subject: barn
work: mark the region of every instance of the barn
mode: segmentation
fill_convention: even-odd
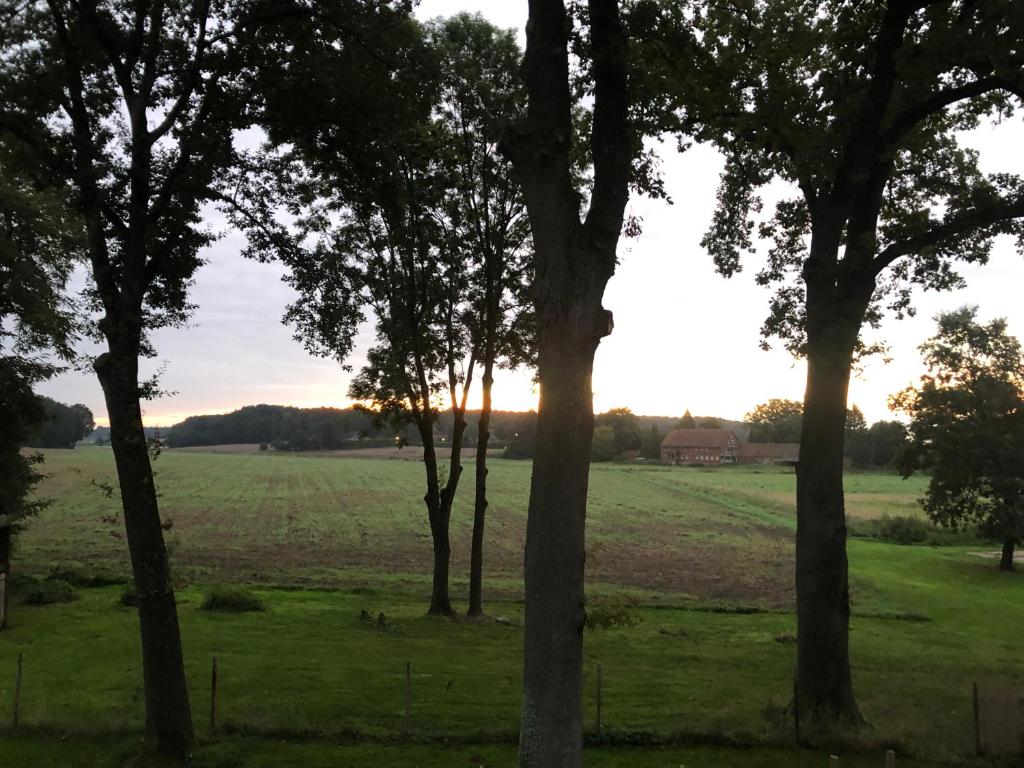
[[[682,465],[717,465],[736,462],[740,442],[732,430],[724,429],[674,429],[666,435],[661,444],[661,460],[663,464]]]

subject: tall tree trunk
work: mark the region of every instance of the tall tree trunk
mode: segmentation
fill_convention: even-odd
[[[584,617],[585,518],[593,424],[591,377],[597,337],[582,333],[571,310],[540,320],[538,344],[541,391],[528,520],[525,559],[525,614],[524,685],[519,764],[523,768],[568,768],[582,765],[582,636]]]
[[[611,332],[611,315],[601,306],[604,289],[613,272],[627,198],[632,145],[628,119],[627,73],[628,44],[616,0],[588,0],[594,87],[594,106],[590,145],[595,177],[585,220],[580,222],[581,195],[573,185],[571,104],[567,45],[571,24],[561,0],[531,0],[523,71],[529,97],[527,115],[505,142],[523,186],[534,242],[536,269],[532,288],[536,311],[540,396],[524,565],[525,597],[524,682],[519,748],[520,768],[578,768],[582,763],[582,633],[584,618],[584,539],[589,465],[594,423],[591,380],[594,356],[600,339]]]
[[[489,358],[486,362],[482,382],[482,407],[478,424],[478,436],[475,463],[476,470],[475,483],[474,515],[471,550],[469,606],[466,614],[471,617],[484,616],[482,592],[483,548],[487,503],[487,452],[490,435],[489,427],[492,407],[493,363]]]
[[[812,343],[808,352],[808,365],[797,479],[797,511],[796,576],[798,638],[797,682],[801,712],[813,719],[858,721],[860,716],[854,698],[849,657],[849,631],[850,609],[843,476],[843,448],[848,388],[852,362],[852,346],[836,345],[817,350]]]
[[[1002,552],[1000,562],[1000,570],[1009,572],[1014,571],[1014,561],[1015,539],[1009,537],[1003,540]]]
[[[127,540],[138,602],[145,699],[145,731],[148,748],[184,765],[194,743],[194,735],[184,668],[179,624],[158,507],[152,469],[142,422],[138,380],[137,352],[120,350],[112,346],[111,351],[100,355],[95,362],[95,368],[104,392],[111,432],[111,443],[117,470]]]

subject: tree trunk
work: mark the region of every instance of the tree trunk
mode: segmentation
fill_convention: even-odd
[[[427,492],[423,498],[427,509],[433,547],[433,568],[431,598],[427,614],[449,616],[453,615],[449,592],[449,566],[451,549],[450,544],[448,515],[445,511],[438,479],[438,467],[432,427],[428,420],[431,416],[427,414],[416,422],[424,445],[424,461],[427,478]]]
[[[10,555],[12,526],[0,523],[0,631],[7,626],[8,617],[10,582]]]
[[[1012,538],[1006,538],[1003,542],[1000,564],[1000,570],[1010,572],[1014,571],[1014,562],[1015,540]]]
[[[597,338],[581,333],[569,312],[554,320],[541,320],[538,342],[540,383],[540,399],[525,552],[525,613],[524,688],[519,760],[520,768],[575,768],[582,763],[582,636],[584,617],[585,520],[593,420],[591,377]]]
[[[142,421],[138,385],[137,354],[112,350],[97,357],[95,368],[104,392],[110,423],[112,448],[117,470],[127,540],[138,602],[145,700],[145,732],[148,749],[182,764],[186,762],[195,741],[184,669],[179,624],[149,455]]]
[[[843,481],[843,447],[847,397],[852,359],[852,347],[847,350],[833,346],[825,351],[809,349],[807,380],[801,436],[801,450],[797,473],[797,511],[796,576],[798,642],[797,685],[801,715],[811,719],[859,721],[860,717],[854,698],[849,657],[849,629],[850,609]]]
[[[489,427],[492,407],[493,361],[486,361],[482,384],[483,401],[478,426],[477,452],[475,462],[476,471],[475,480],[474,519],[473,525],[471,551],[469,604],[467,614],[470,618],[484,616],[482,594],[483,547],[487,502],[487,452],[490,435]]]

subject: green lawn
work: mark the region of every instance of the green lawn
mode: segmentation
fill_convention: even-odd
[[[519,572],[529,464],[496,460],[490,477],[494,491],[488,541],[490,612],[511,624],[454,622],[424,617],[429,545],[418,499],[422,468],[417,462],[266,455],[211,455],[169,452],[157,461],[164,513],[171,518],[181,617],[194,714],[201,735],[208,730],[210,662],[219,658],[219,742],[205,751],[229,765],[512,765],[519,704],[521,646]],[[790,725],[780,713],[791,686],[794,658],[791,576],[793,475],[779,470],[700,470],[599,464],[592,473],[588,544],[589,588],[593,604],[638,599],[638,625],[586,632],[587,722],[593,725],[594,671],[602,663],[604,727],[619,742],[790,744]],[[967,759],[972,749],[971,682],[996,680],[1024,685],[1020,630],[1024,623],[1024,581],[964,547],[911,547],[854,539],[849,546],[854,600],[852,648],[857,696],[870,725],[857,739],[869,748],[890,742],[919,759]],[[12,627],[0,635],[0,722],[9,722],[16,657],[25,657],[21,720],[31,728],[97,734],[97,738],[0,735],[0,765],[100,765],[142,723],[136,614],[118,604],[120,587],[80,589],[75,603],[41,607],[13,605]],[[16,568],[41,575],[55,564],[90,571],[125,571],[119,523],[102,521],[117,509],[90,481],[112,480],[110,452],[94,449],[48,453],[46,494],[56,499],[19,541]],[[588,752],[588,766],[825,765],[821,753],[681,748],[641,749]],[[847,479],[866,516],[910,508],[923,483],[867,473]],[[199,611],[204,584],[249,581],[268,609],[260,613],[224,615]],[[471,469],[456,514],[456,551],[467,547]],[[380,746],[398,739],[421,740],[443,737],[476,747]],[[405,661],[412,663],[413,705],[410,723],[404,717]],[[868,756],[844,755],[843,765],[882,765],[877,750]],[[359,619],[360,612],[387,617],[385,629]],[[225,731],[246,731],[252,739],[223,741]],[[466,554],[454,558],[460,574]]]

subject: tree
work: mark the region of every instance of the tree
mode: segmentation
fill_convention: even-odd
[[[530,0],[526,53],[522,69],[528,96],[527,114],[508,133],[502,143],[522,184],[535,247],[535,275],[532,287],[536,317],[540,401],[528,516],[525,561],[524,689],[518,764],[524,768],[577,768],[582,760],[582,630],[584,622],[584,534],[590,454],[594,420],[591,379],[594,356],[600,340],[612,331],[612,315],[601,306],[605,287],[615,268],[617,243],[622,229],[633,160],[640,147],[629,121],[627,38],[615,0],[587,0],[588,36],[581,60],[587,69],[586,89],[594,103],[587,144],[576,140],[573,128],[574,97],[569,64],[569,39],[573,28],[563,3],[558,0]],[[582,196],[573,174],[577,154],[588,155],[594,169],[587,213],[581,218]]]
[[[681,429],[696,429],[696,424],[694,418],[689,410],[687,409],[684,414],[674,427]]]
[[[1013,571],[1015,545],[1024,539],[1024,353],[1018,340],[1008,333],[1005,318],[979,323],[975,306],[938,316],[938,333],[920,347],[927,369],[918,386],[906,389],[894,397],[892,406],[910,415],[911,443],[902,463],[904,477],[918,469],[929,468],[932,474],[922,505],[934,523],[960,529],[970,522],[977,522],[982,531],[1002,542],[1001,570]]]
[[[468,392],[482,362],[486,400],[475,522],[471,613],[482,612],[481,590],[483,517],[486,506],[485,463],[493,367],[501,360],[513,364],[524,356],[526,326],[519,319],[528,235],[517,188],[511,179],[509,164],[496,154],[501,125],[515,117],[521,90],[513,77],[518,56],[513,37],[467,14],[422,28],[402,13],[383,13],[373,48],[363,41],[365,62],[354,80],[339,80],[334,74],[358,55],[345,45],[351,23],[348,17],[326,27],[321,18],[260,42],[265,59],[265,122],[273,141],[301,168],[299,184],[310,203],[303,231],[319,238],[312,248],[292,247],[273,234],[263,240],[289,268],[289,280],[301,296],[286,316],[310,351],[345,361],[363,316],[373,317],[377,340],[350,388],[350,396],[372,403],[379,417],[396,425],[413,424],[422,440],[427,487],[425,499],[435,555],[430,613],[449,615],[450,518],[461,475]],[[448,470],[440,470],[435,446],[440,397],[446,396],[452,421]],[[351,105],[360,103],[362,120],[353,125]],[[367,92],[378,100],[362,107]]]
[[[176,608],[142,417],[141,399],[157,394],[155,381],[139,382],[139,356],[153,355],[150,332],[183,323],[189,312],[187,290],[201,259],[198,252],[215,237],[199,223],[202,205],[224,197],[225,172],[239,163],[232,141],[233,128],[245,127],[247,99],[238,77],[237,33],[255,20],[227,2],[92,3],[32,2],[0,4],[0,50],[5,65],[0,76],[0,131],[8,132],[31,149],[41,174],[70,189],[85,230],[91,281],[87,295],[100,318],[91,331],[107,348],[92,361],[105,396],[138,604],[141,639],[147,747],[178,763],[185,763],[194,741]]]
[[[68,200],[67,189],[41,175],[30,148],[0,128],[0,411],[3,415],[3,427],[0,431],[0,630],[7,623],[11,549],[13,537],[27,519],[45,505],[29,495],[41,478],[35,467],[43,460],[38,454],[26,455],[21,449],[46,416],[41,400],[33,392],[33,386],[57,372],[60,360],[71,360],[74,334],[73,309],[64,292],[75,261],[81,258],[81,228]]]
[[[797,401],[782,399],[771,399],[757,407],[745,416],[745,421],[751,424],[749,443],[799,443],[803,412],[803,404]]]
[[[774,243],[758,282],[778,286],[763,333],[781,338],[790,351],[807,359],[801,460],[797,472],[797,699],[807,715],[826,720],[859,721],[849,662],[849,595],[843,484],[843,439],[850,371],[857,356],[878,347],[862,338],[863,325],[875,326],[889,307],[898,315],[912,312],[912,287],[940,290],[960,285],[955,262],[985,262],[995,234],[1021,232],[1020,218],[1024,213],[1024,182],[1009,174],[982,175],[976,153],[959,146],[956,135],[990,115],[1010,115],[1023,92],[1024,8],[1009,0],[981,3],[957,0],[893,0],[873,3],[755,1],[704,8],[702,3],[661,3],[648,52],[661,72],[686,134],[716,143],[727,157],[716,210],[704,243],[723,275],[739,271],[742,253],[752,248],[753,215],[762,208],[757,189],[774,178],[791,183],[799,193],[779,203],[757,232]]]
[[[611,427],[613,437],[612,444],[613,456],[617,456],[629,451],[640,450],[643,440],[638,419],[629,408],[616,408],[595,416],[595,427]]]
[[[654,460],[660,459],[661,455],[660,448],[663,436],[658,429],[656,424],[652,424],[650,430],[644,434],[642,444],[640,449],[640,453],[643,458]]]
[[[870,465],[879,468],[892,466],[896,464],[906,447],[908,436],[908,429],[902,422],[882,420],[874,423],[869,429]]]
[[[78,404],[69,406],[46,397],[41,397],[41,403],[45,414],[42,422],[26,442],[27,446],[35,448],[74,448],[76,443],[90,434],[96,428],[91,410],[84,405]]]
[[[477,423],[474,516],[471,551],[468,616],[483,616],[483,549],[487,502],[487,450],[490,438],[493,378],[496,365],[513,368],[533,360],[532,316],[526,292],[531,253],[529,227],[520,190],[507,159],[497,150],[502,131],[521,114],[525,95],[518,74],[521,52],[511,31],[500,31],[477,15],[462,14],[428,25],[429,41],[442,58],[438,115],[450,144],[444,156],[447,185],[443,203],[444,247],[468,266],[464,321],[480,367],[483,406]]]

